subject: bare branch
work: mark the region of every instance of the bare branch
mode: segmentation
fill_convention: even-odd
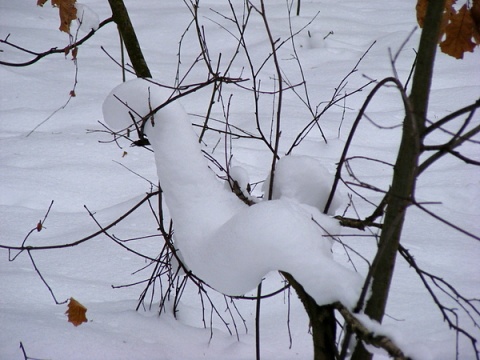
[[[480,132],[480,125],[478,125],[466,133],[451,141],[437,149],[438,151],[422,162],[418,167],[418,173],[420,174],[439,159],[447,154],[451,154],[470,164],[478,165],[478,161],[473,160],[463,156],[459,153],[453,150],[458,147],[467,141]]]
[[[14,246],[4,245],[0,244],[0,248],[11,250],[16,250],[21,251],[25,250],[29,251],[48,250],[65,248],[72,247],[79,245],[103,233],[107,230],[118,224],[131,214],[137,209],[151,197],[157,195],[158,195],[159,191],[155,191],[146,194],[144,198],[142,199],[130,209],[123,214],[118,218],[103,228],[103,230],[100,230],[81,239],[68,243],[54,245],[36,246],[28,246],[24,244],[20,246]]]
[[[25,348],[22,342],[20,342],[20,348],[24,357],[24,360],[45,360],[47,359],[43,359],[31,357],[27,355]]]
[[[470,311],[472,311],[476,314],[477,318],[480,314],[479,308],[473,305],[473,301],[480,302],[480,299],[468,299],[463,296],[450,284],[446,281],[421,269],[416,262],[413,257],[406,248],[401,245],[399,247],[399,252],[407,262],[416,272],[441,313],[450,328],[463,335],[470,340],[476,356],[476,359],[478,360],[480,356],[480,352],[477,346],[477,338],[458,325],[458,317],[454,308],[449,308],[443,305],[430,284],[427,279],[428,279],[439,289],[446,294],[457,303],[470,318],[473,322],[476,328],[480,328],[480,320],[474,318]],[[447,290],[441,287],[439,284],[446,286]],[[451,320],[451,316],[455,317],[455,321]]]
[[[363,91],[367,87],[374,82],[374,80],[370,80],[362,86],[350,92],[347,92],[342,95],[343,90],[344,90],[347,83],[348,78],[352,75],[357,72],[358,67],[370,50],[375,44],[374,41],[369,47],[362,55],[347,75],[345,75],[335,89],[330,100],[326,102],[326,104],[320,112],[318,109],[322,103],[318,103],[314,118],[298,133],[292,144],[286,154],[290,154],[296,146],[298,146],[305,137],[306,137],[313,127],[317,125],[320,118],[332,107],[343,101],[347,98],[357,93]],[[325,142],[327,140],[324,138]]]
[[[342,303],[337,302],[333,304],[343,317],[348,325],[361,341],[372,346],[386,350],[390,356],[396,360],[410,360],[411,358],[405,355],[403,351],[387,336],[379,334],[375,334],[375,332],[369,329],[351,312]]]
[[[476,102],[467,106],[457,110],[448,115],[441,119],[433,123],[428,127],[425,130],[424,135],[427,135],[437,129],[441,127],[450,121],[453,120],[466,113],[471,113],[470,118],[476,110],[476,109],[480,107],[480,97]]]
[[[100,29],[108,23],[113,22],[113,18],[110,17],[102,21],[99,25],[98,29],[94,30],[93,29],[85,36],[81,39],[77,41],[62,48],[55,47],[48,50],[40,53],[29,50],[10,42],[8,39],[9,36],[2,40],[0,38],[0,43],[3,43],[16,49],[29,54],[35,55],[34,59],[21,63],[15,63],[3,61],[0,61],[0,65],[15,67],[22,67],[31,65],[37,62],[43,58],[50,55],[55,54],[68,54],[70,50],[80,46],[91,37]]]
[[[395,84],[401,95],[405,106],[408,102],[405,92],[402,85],[399,80],[393,77],[387,77],[376,84],[375,86],[368,95],[361,108],[353,124],[350,132],[345,144],[344,149],[340,158],[337,168],[334,181],[329,197],[325,206],[324,212],[327,213],[329,209],[337,188],[339,181],[341,177],[341,171],[344,163],[345,163],[347,154],[351,143],[355,134],[357,128],[369,104],[377,92],[385,85],[389,83]]]

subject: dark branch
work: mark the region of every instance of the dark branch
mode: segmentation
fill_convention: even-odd
[[[0,60],[0,65],[15,67],[23,67],[31,65],[37,62],[43,58],[50,55],[55,54],[67,54],[73,49],[81,45],[90,38],[101,28],[114,20],[111,18],[107,18],[100,23],[98,29],[94,30],[92,29],[86,36],[79,40],[62,48],[56,47],[52,48],[49,50],[39,53],[26,49],[8,41],[8,36],[4,40],[0,40],[0,42],[10,46],[28,54],[37,55],[32,59],[22,63],[15,63],[3,61]]]
[[[411,358],[405,355],[403,351],[388,337],[384,335],[377,334],[372,330],[367,327],[351,312],[342,303],[337,302],[333,304],[343,317],[348,325],[361,341],[372,346],[386,350],[390,356],[397,360],[410,360]]]

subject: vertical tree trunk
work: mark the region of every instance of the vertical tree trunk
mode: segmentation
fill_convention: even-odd
[[[295,290],[303,304],[309,317],[312,334],[314,353],[314,360],[333,360],[337,358],[336,339],[336,321],[333,306],[319,306],[312,297],[307,294],[302,286],[288,273],[282,272],[282,274]]]
[[[128,54],[137,77],[146,78],[152,78],[151,74],[145,60],[134,29],[125,6],[123,0],[108,0],[112,11],[113,19],[117,25],[126,48]]]
[[[366,305],[365,312],[370,318],[381,322],[384,315],[401,235],[407,208],[410,204],[414,194],[417,171],[418,158],[421,152],[422,142],[422,134],[424,129],[434,62],[442,16],[446,0],[429,1],[424,28],[421,35],[417,60],[412,86],[412,91],[409,97],[410,108],[407,112],[403,125],[402,138],[393,176],[383,228],[379,243],[379,248],[372,264],[372,294]],[[352,360],[365,360],[373,358],[366,350],[360,342],[353,353]]]

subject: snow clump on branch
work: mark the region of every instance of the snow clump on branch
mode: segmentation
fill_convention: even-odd
[[[280,196],[275,200],[261,202],[252,206],[247,206],[222,184],[208,167],[207,160],[203,157],[197,137],[185,111],[176,100],[160,109],[145,123],[145,131],[154,151],[158,177],[164,194],[165,201],[175,225],[175,244],[180,251],[187,266],[192,272],[218,291],[232,296],[245,294],[255,288],[267,273],[278,270],[290,273],[320,305],[339,301],[351,309],[357,301],[363,281],[360,275],[333,260],[331,234],[338,234],[339,226],[337,221],[319,211],[317,204],[303,203],[294,197]],[[103,108],[104,119],[112,128],[122,129],[132,124],[132,115],[138,120],[169,99],[173,92],[144,79],[135,79],[122,84],[113,89],[104,101]],[[281,180],[288,183],[288,177]]]

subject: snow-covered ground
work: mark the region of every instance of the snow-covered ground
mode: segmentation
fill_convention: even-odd
[[[109,92],[122,81],[121,72],[100,47],[117,59],[121,56],[116,26],[108,24],[78,49],[78,74],[70,56],[51,55],[28,67],[0,67],[0,245],[17,246],[45,215],[50,203],[54,201],[43,230],[31,235],[26,243],[32,246],[71,243],[99,230],[84,206],[104,225],[110,223],[144,197],[157,176],[153,155],[141,148],[116,146],[107,135],[97,132],[87,134],[87,129],[101,130],[102,104]],[[239,315],[234,315],[240,336],[232,336],[215,316],[213,333],[202,325],[202,305],[194,287],[186,289],[176,320],[170,311],[158,316],[158,296],[150,309],[134,311],[143,285],[113,289],[111,285],[121,285],[147,279],[151,270],[137,272],[146,261],[120,247],[103,235],[75,247],[31,252],[34,262],[59,301],[74,297],[88,308],[88,323],[75,327],[66,321],[66,305],[56,305],[25,252],[10,263],[8,251],[0,250],[0,359],[23,359],[20,342],[30,357],[45,359],[253,359],[255,354],[254,316],[256,302],[247,300],[235,302],[247,325],[247,332]],[[396,52],[415,27],[415,2],[355,1],[302,1],[301,16],[290,19],[294,33],[317,15],[309,27],[294,39],[313,105],[329,100],[336,87],[374,41],[376,42],[349,80],[344,91],[353,91],[368,81],[392,75],[388,49]],[[454,359],[456,339],[413,270],[399,258],[384,326],[404,350],[418,359]],[[480,272],[478,242],[450,228],[415,208],[410,208],[402,242],[420,266],[452,283],[467,298],[479,298]],[[149,1],[125,1],[153,76],[172,86],[176,77],[180,39],[192,18],[183,1],[167,2]],[[479,170],[447,156],[422,175],[418,184],[417,200],[434,203],[429,208],[470,233],[480,234],[480,177]],[[310,359],[312,350],[307,318],[294,293],[289,307],[286,294],[262,300],[262,359]],[[47,6],[0,0],[0,37],[38,53],[68,44],[67,35],[58,31],[58,12]],[[475,101],[480,95],[478,52],[459,61],[438,53],[428,116],[434,120]],[[325,114],[320,123],[328,145],[315,128],[293,153],[315,157],[333,172],[353,121],[368,91],[347,98],[347,108],[335,107]],[[400,134],[399,128],[381,129],[365,120],[359,128],[349,153],[394,162]],[[236,48],[232,36],[224,29],[231,24],[209,8],[228,15],[229,6],[212,0],[199,3],[211,58],[215,61],[221,51],[225,64]],[[233,164],[246,168],[253,183],[267,178],[272,154],[258,141],[239,139],[232,141]],[[284,100],[280,154],[287,152],[297,134],[311,118],[305,106],[290,91]],[[371,119],[388,127],[401,123],[403,112],[400,98],[394,89],[384,89],[367,110]],[[148,206],[143,206],[111,231],[122,239],[155,234],[157,226]],[[229,122],[254,131],[252,95],[231,85],[224,90],[233,94]],[[387,166],[358,159],[352,163],[352,169],[361,180],[386,189],[392,171]],[[260,17],[252,15],[246,37],[256,66],[271,52]],[[286,2],[266,6],[274,38],[286,39],[290,34]],[[402,82],[408,77],[420,33],[416,31],[401,52],[395,67]],[[184,74],[199,53],[198,41],[192,28],[182,40],[180,74]],[[293,85],[302,79],[289,42],[278,52],[284,74]],[[209,88],[188,96],[181,102],[189,114],[205,114],[210,96]],[[223,135],[208,132],[205,150],[225,164]],[[158,237],[127,243],[136,250],[155,258],[164,240]],[[370,257],[375,247],[371,237],[344,237],[354,249]],[[0,60],[20,63],[32,58],[1,43]],[[107,1],[84,1],[102,20],[111,15]],[[260,74],[263,89],[273,90],[275,72],[270,62]],[[271,117],[272,99],[265,95],[260,111],[267,134]],[[240,58],[232,66],[229,76],[251,77]],[[460,336],[460,359],[474,359],[469,341]],[[205,69],[200,63],[186,80],[192,83],[206,80]],[[460,316],[460,325],[479,339],[480,332],[465,315]],[[279,277],[272,274],[264,284],[264,293],[282,286]],[[369,215],[373,208],[356,198],[355,206],[361,217]],[[478,160],[478,146],[466,143],[461,152]],[[231,323],[223,298],[215,295],[217,305]],[[334,247],[337,261],[346,261],[341,247]],[[61,110],[75,84],[76,96]],[[357,258],[354,265],[363,273],[366,265]],[[444,134],[432,136],[432,143],[442,142]],[[222,120],[221,107],[216,107],[213,116]],[[367,193],[376,202],[381,194]],[[454,306],[445,296],[439,295],[448,306]],[[293,341],[290,348],[288,321]],[[346,199],[349,189],[340,189]],[[346,215],[355,216],[352,206]],[[471,120],[478,125],[478,114]],[[192,122],[203,122],[192,115]],[[379,352],[378,360],[387,357]],[[207,305],[207,325],[210,317]]]

